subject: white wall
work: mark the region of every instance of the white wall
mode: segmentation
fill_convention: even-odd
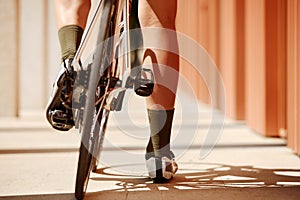
[[[40,114],[44,109],[49,97],[52,82],[55,76],[54,71],[56,72],[59,68],[59,50],[55,22],[53,7],[53,0],[20,0],[20,69],[20,109],[19,111],[20,115]]]
[[[0,6],[1,10],[0,15],[0,23],[1,21],[0,30],[0,67],[0,116],[17,116],[18,112],[18,77],[18,65],[19,61],[18,48],[18,6],[16,0],[9,0],[11,1],[4,0],[0,0]]]

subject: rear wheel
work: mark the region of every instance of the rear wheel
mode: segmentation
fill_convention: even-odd
[[[101,119],[99,133],[95,147],[95,153],[93,157],[92,164],[92,171],[95,172],[96,172],[98,163],[99,158],[100,160],[100,155],[102,151],[103,147],[104,137],[106,132],[106,128],[109,115],[109,111],[105,109],[102,109],[100,113]]]
[[[96,101],[99,101],[96,97],[100,76],[100,67],[103,60],[103,49],[101,45],[99,45],[99,48],[97,48],[94,56],[90,74],[88,86],[88,90],[86,94],[86,101],[83,110],[84,110],[80,129],[82,134],[81,143],[79,151],[79,155],[77,173],[75,191],[75,197],[78,199],[83,199],[88,185],[89,176],[91,171],[95,168],[96,164],[95,154],[99,152],[99,139],[103,141],[104,133],[106,128],[101,128],[101,124],[103,121],[106,127],[107,116],[102,121],[102,113],[104,113],[104,108],[96,106]],[[102,0],[98,11],[100,14],[100,24],[97,41],[97,44],[99,44],[105,40],[108,36],[110,24],[111,14],[113,10],[113,5],[114,1],[110,0]],[[105,93],[102,89],[101,94],[105,96]],[[104,97],[102,101],[106,101]],[[100,137],[99,136],[99,131],[101,132]],[[100,114],[98,111],[100,108]]]

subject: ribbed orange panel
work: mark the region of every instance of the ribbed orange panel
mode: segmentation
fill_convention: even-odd
[[[278,136],[280,127],[279,126],[279,103],[280,85],[285,82],[281,82],[279,74],[281,68],[283,68],[281,61],[285,59],[285,55],[283,51],[283,55],[279,48],[286,42],[281,40],[280,39],[281,32],[286,30],[280,30],[279,28],[281,23],[285,23],[285,16],[279,16],[280,12],[279,4],[280,0],[265,0],[265,10],[266,8],[265,18],[266,22],[265,27],[266,60],[266,135],[271,136]]]
[[[219,27],[219,66],[221,71],[225,86],[226,90],[226,114],[232,118],[237,119],[245,119],[245,100],[244,96],[245,92],[245,77],[244,73],[245,67],[245,63],[244,59],[245,49],[244,31],[245,23],[244,0],[219,0],[219,7],[220,18]]]
[[[278,60],[277,58],[279,68],[278,71],[278,84],[277,82],[278,90],[278,126],[280,130],[281,136],[286,137],[287,123],[287,0],[278,0],[278,5],[277,3],[278,9],[278,30],[280,30],[277,37],[278,43]]]
[[[288,115],[288,146],[297,152],[297,139],[298,141],[297,135],[299,131],[297,120],[298,116],[297,113],[298,105],[298,101],[297,88],[300,88],[297,85],[297,41],[298,41],[297,37],[298,33],[297,24],[299,20],[297,20],[297,0],[289,0],[288,3],[288,12],[287,10],[288,16],[288,46],[287,50],[288,54],[288,72],[287,76],[288,84],[288,109],[287,107]]]
[[[245,37],[246,41],[246,49],[245,47],[246,55],[245,59],[246,69],[245,73],[246,75],[246,95],[246,117],[247,125],[254,129],[260,133],[265,134],[266,130],[266,87],[266,65],[265,26],[265,0],[246,0],[246,33]]]
[[[249,126],[259,132],[267,136],[279,136],[280,130],[286,128],[286,80],[285,76],[286,72],[286,28],[286,0],[246,0],[246,87],[246,119]]]
[[[197,33],[197,37],[196,39],[199,44],[203,48],[207,50],[209,49],[209,26],[210,24],[209,19],[208,4],[209,0],[195,0],[195,7],[193,7],[195,12],[196,12],[197,24],[195,27]],[[198,87],[199,99],[204,102],[206,103],[210,103],[210,96],[206,84],[203,80],[204,79],[199,79],[198,83]],[[182,1],[187,4],[188,4],[186,0],[180,0]],[[202,62],[204,61],[200,61],[200,63]],[[192,10],[192,9],[193,8],[189,9]]]
[[[297,141],[295,150],[299,156],[300,154],[300,78],[299,80],[300,74],[300,4],[298,0],[297,5],[297,67],[296,65],[297,73],[297,86],[296,84],[297,90],[297,115],[297,131],[295,132],[296,136],[296,141]]]
[[[287,48],[288,56],[288,75],[287,79],[288,85],[288,109],[287,107],[288,115],[288,146],[293,149],[293,151],[300,155],[300,78],[299,80],[300,74],[300,14],[300,4],[298,0],[289,0],[288,3],[288,11],[287,9],[288,17],[288,50]]]

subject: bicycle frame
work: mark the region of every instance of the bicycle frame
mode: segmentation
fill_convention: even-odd
[[[116,45],[120,45],[122,42],[124,46],[122,47],[123,51],[124,52],[119,52],[119,55],[123,55],[124,57],[124,65],[122,65],[120,70],[119,72],[120,76],[119,74],[121,80],[127,80],[128,76],[130,75],[131,67],[131,62],[129,54],[130,50],[129,21],[129,0],[118,0],[117,3],[119,4],[115,6],[120,9],[116,12],[121,12],[122,10],[122,15],[123,19],[121,23],[120,25],[119,23],[119,29],[123,28],[122,35],[119,40],[120,41],[117,41]],[[79,65],[83,52],[86,47],[86,41],[90,39],[90,36],[92,31],[95,27],[97,18],[101,17],[100,16],[100,11],[101,11],[100,7],[103,0],[99,0],[94,14],[91,20],[90,25],[85,32],[81,43],[76,54],[73,62],[75,67],[76,65],[78,69],[82,66]],[[103,41],[97,41],[97,43],[101,43],[98,45],[103,45]],[[124,83],[127,81],[123,81],[123,82],[122,86],[125,87]],[[118,49],[116,46],[113,48]],[[115,38],[115,35],[111,36]],[[116,39],[114,38],[109,38],[112,39]]]

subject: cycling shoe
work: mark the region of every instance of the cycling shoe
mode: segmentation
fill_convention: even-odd
[[[53,90],[46,109],[46,117],[48,121],[52,126],[54,128],[61,131],[67,131],[71,129],[74,125],[72,110],[72,97],[74,81],[76,76],[76,72],[74,70],[72,66],[72,59],[68,59],[63,61],[61,65],[61,70],[60,70],[56,80],[53,85]]]
[[[165,157],[167,156],[159,157],[151,157],[147,159],[146,160],[146,164],[148,171],[149,176],[153,181],[155,183],[165,183],[172,179],[174,175],[177,171],[178,170],[178,166],[176,162],[175,161],[174,155],[171,151],[171,158]]]

